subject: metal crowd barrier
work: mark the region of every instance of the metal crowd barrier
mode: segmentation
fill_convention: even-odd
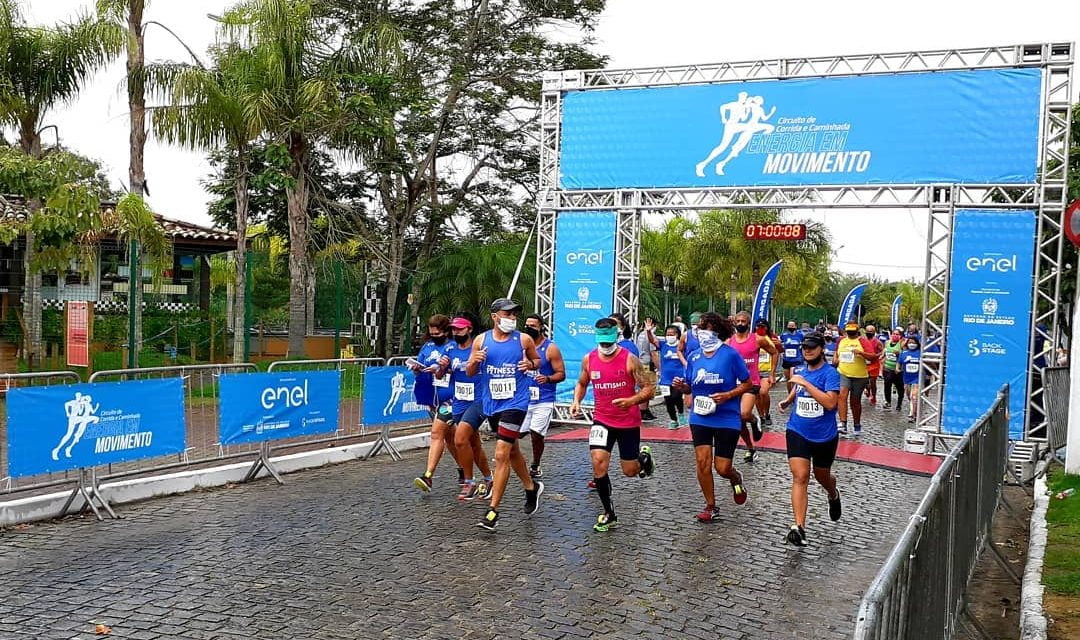
[[[1000,498],[1007,466],[1009,387],[1002,388],[990,409],[964,434],[959,442],[945,458],[911,520],[863,598],[859,608],[854,636],[855,640],[877,640],[941,638],[948,639],[955,635],[963,613],[969,622],[977,626],[967,609],[966,589],[980,552],[986,546],[993,554],[1000,554],[993,544],[988,544],[993,516]],[[1013,571],[999,555],[994,555],[1007,571]]]

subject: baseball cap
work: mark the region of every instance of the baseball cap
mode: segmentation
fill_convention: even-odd
[[[460,329],[472,329],[472,324],[467,318],[461,317],[454,317],[450,324],[451,328]]]
[[[499,298],[494,301],[491,306],[491,312],[496,313],[500,311],[521,311],[521,305],[508,298]]]
[[[806,334],[803,338],[801,345],[802,348],[807,348],[824,347],[826,340],[820,333],[814,332],[815,333]]]
[[[854,322],[848,322],[843,329],[846,331],[858,331],[860,327],[858,323]]]

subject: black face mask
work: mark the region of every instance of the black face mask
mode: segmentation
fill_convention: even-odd
[[[536,329],[528,326],[525,326],[522,330],[526,335],[530,336],[533,340],[537,340],[540,336],[540,332]]]
[[[455,342],[459,345],[463,345],[469,340],[470,336],[467,334],[463,335],[454,335],[453,338]]]
[[[749,331],[749,325],[741,324],[736,324],[735,327],[736,331],[741,334],[746,333]]]
[[[848,338],[856,338],[858,335],[858,331],[847,331],[846,334]]]
[[[796,331],[796,327],[794,326],[788,326],[787,329],[788,332],[794,332]]]
[[[447,342],[447,335],[442,335],[440,336],[432,336],[431,339],[434,344],[441,346]]]
[[[822,362],[824,355],[820,354],[816,358],[810,359],[812,358],[805,358],[806,363],[811,366],[815,366]]]

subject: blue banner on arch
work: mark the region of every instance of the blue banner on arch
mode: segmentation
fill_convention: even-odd
[[[998,211],[958,210],[954,218],[948,318],[948,336],[945,353],[945,379],[942,429],[947,433],[960,434],[970,427],[992,404],[1000,387],[1005,383],[1010,383],[1010,439],[1022,438],[1027,399],[1027,375],[1029,368],[1029,344],[1033,288],[1033,273],[1036,217],[1033,211]]]
[[[560,188],[571,190],[583,189],[955,183],[1034,183],[1037,168],[1042,77],[1040,68],[975,70],[777,80],[627,89],[569,91],[563,96],[561,129]]]
[[[10,389],[7,394],[7,436],[9,475],[19,477],[150,458],[183,452],[186,445],[185,417],[182,378],[174,378]]]
[[[573,390],[579,375],[582,360],[595,346],[595,322],[613,312],[614,296],[616,213],[611,211],[590,211],[586,212],[560,212],[556,221],[553,315],[552,339],[559,345],[566,367],[566,379],[558,385],[557,402],[571,403]],[[591,403],[591,387],[586,397]]]

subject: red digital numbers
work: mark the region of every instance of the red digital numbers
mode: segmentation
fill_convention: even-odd
[[[744,239],[749,240],[762,240],[793,241],[804,240],[806,237],[806,226],[803,224],[787,224],[783,223],[765,224],[756,223],[744,225]]]

